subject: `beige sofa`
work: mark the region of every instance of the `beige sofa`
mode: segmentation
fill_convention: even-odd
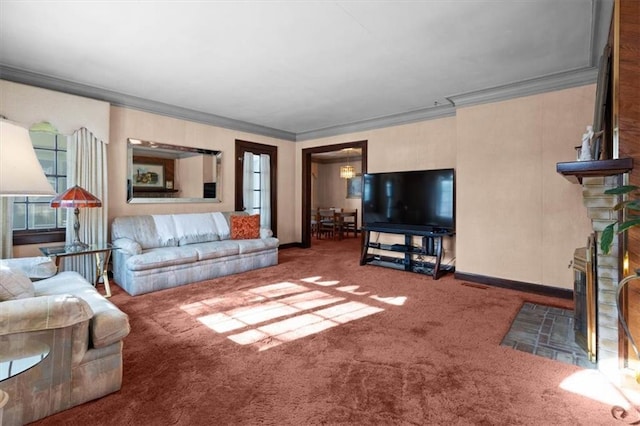
[[[260,228],[259,215],[249,215],[244,212],[214,212],[159,215],[124,216],[115,218],[111,227],[112,243],[116,249],[112,254],[114,281],[130,295],[138,295],[278,264],[279,239],[273,237],[270,229]]]
[[[121,388],[123,371],[122,362],[123,340],[130,331],[128,316],[102,295],[78,273],[70,271],[32,282],[23,271],[33,272],[34,268],[3,259],[0,263],[0,364],[6,378],[8,364],[14,359],[39,353],[44,347],[48,354],[33,367],[19,374],[0,381],[0,398],[9,396],[2,410],[2,425],[21,425],[117,391]]]

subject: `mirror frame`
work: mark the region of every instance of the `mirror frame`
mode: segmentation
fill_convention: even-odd
[[[132,138],[127,138],[127,173],[126,180],[127,204],[134,204],[176,203],[218,203],[222,202],[221,196],[222,186],[222,167],[222,151],[166,144]],[[133,149],[136,147],[146,148],[176,151],[176,159],[179,158],[179,153],[193,153],[213,156],[216,160],[216,197],[212,198],[193,198],[177,197],[173,198],[155,197],[133,197],[133,185],[128,184],[132,173],[133,165]]]

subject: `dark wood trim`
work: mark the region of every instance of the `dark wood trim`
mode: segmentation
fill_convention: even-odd
[[[331,145],[327,145],[303,149],[302,152],[302,225],[301,246],[308,249],[311,245],[311,174],[312,154],[317,153],[329,152],[341,150],[347,148],[361,148],[361,166],[362,174],[367,173],[367,140],[356,141]],[[363,211],[361,203],[360,211]]]
[[[271,228],[273,235],[277,237],[277,163],[277,146],[262,144],[236,139],[235,144],[235,198],[235,210],[240,211],[244,210],[242,189],[243,171],[242,160],[245,152],[250,152],[256,154],[268,154],[270,158],[271,204]]]
[[[26,232],[14,231],[13,236],[13,244],[14,246],[60,242],[64,242],[66,237],[66,230],[44,230],[42,231],[28,231]]]
[[[462,272],[455,272],[454,277],[459,280],[464,280],[497,287],[510,289],[547,296],[555,297],[565,299],[573,299],[573,290],[565,289],[530,283],[511,280]]]
[[[278,246],[279,250],[284,249],[298,248],[302,248],[302,244],[299,242],[292,242],[294,243],[281,244]]]
[[[616,54],[614,59],[617,70],[613,84],[617,90],[613,102],[617,115],[616,119],[619,126],[619,157],[632,157],[636,163],[640,162],[640,109],[638,105],[640,101],[640,50],[638,44],[640,29],[640,1],[615,1],[614,9],[618,11],[614,18]],[[621,308],[633,336],[638,336],[640,332],[640,310],[636,307],[640,306],[640,282],[634,281],[623,289],[621,297]],[[628,254],[629,268],[627,274],[620,268],[620,279],[637,269],[640,269],[640,226],[628,230],[624,235],[623,244],[619,246],[621,261],[625,252]],[[636,356],[622,327],[618,326],[619,340],[620,366],[640,370],[640,361]],[[640,186],[640,166],[629,172],[627,184]]]
[[[581,183],[584,177],[589,177],[612,176],[625,173],[633,169],[633,158],[619,158],[621,159],[601,160],[583,161],[563,162],[557,163],[557,172],[561,174],[572,183]]]

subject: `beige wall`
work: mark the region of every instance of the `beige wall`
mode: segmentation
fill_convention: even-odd
[[[570,183],[556,172],[556,162],[575,160],[575,146],[579,144],[586,125],[592,122],[595,94],[595,84],[581,87],[458,109],[456,116],[405,125],[307,141],[297,145],[296,175],[301,177],[301,149],[368,139],[368,172],[376,172],[455,167],[456,171],[456,241],[444,241],[448,257],[455,257],[456,271],[570,289],[572,285],[572,271],[568,267],[575,248],[583,246],[591,228],[581,197],[581,187]],[[301,204],[301,189],[296,187],[296,205]],[[298,215],[297,233],[301,227]]]
[[[579,144],[586,124],[591,123],[596,87],[592,85],[458,110],[457,217],[457,271],[572,289],[572,271],[567,266],[573,257],[574,249],[584,245],[591,228],[581,197],[581,187],[570,183],[556,172],[556,162],[575,160],[575,146]]]
[[[282,244],[300,240],[292,225],[295,217],[300,211],[294,207],[292,193],[295,146],[292,142],[246,133],[120,107],[111,107],[111,142],[108,147],[109,169],[109,223],[117,216],[145,214],[158,214],[217,211],[229,211],[234,209],[234,162],[235,140],[240,139],[278,147],[278,236]],[[134,138],[170,144],[217,150],[222,150],[221,179],[221,203],[130,204],[126,203],[127,145],[127,138]]]

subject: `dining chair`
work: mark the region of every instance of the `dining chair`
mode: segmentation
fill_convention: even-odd
[[[352,210],[343,210],[341,214],[342,218],[341,223],[341,229],[343,234],[348,237],[349,236],[349,232],[353,232],[354,237],[357,237],[358,219],[358,209],[354,209]]]
[[[318,227],[317,238],[320,239],[324,236],[335,238],[337,235],[337,228],[338,222],[336,217],[336,213],[334,209],[329,209],[319,208],[317,216]]]
[[[318,237],[319,223],[320,222],[319,217],[319,209],[315,209],[317,210],[312,214],[311,223],[311,237]]]

